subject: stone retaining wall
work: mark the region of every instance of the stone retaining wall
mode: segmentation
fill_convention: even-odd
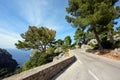
[[[66,58],[61,60],[58,60],[54,62],[49,63],[45,65],[34,68],[23,72],[19,74],[14,75],[10,77],[3,79],[6,80],[49,80],[58,73],[65,68],[75,61],[75,56],[70,56]]]

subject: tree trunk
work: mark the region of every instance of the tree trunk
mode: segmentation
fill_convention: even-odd
[[[110,40],[110,42],[113,44],[115,44],[115,42],[113,38],[113,36],[111,32],[108,33]]]
[[[99,48],[102,52],[103,50],[103,46],[102,48],[101,42],[98,35],[96,30],[94,26],[93,25],[91,26],[94,32],[95,37],[98,43]]]
[[[43,51],[47,52],[46,51],[46,45],[44,45],[44,47]]]
[[[87,44],[86,41],[86,35],[84,33],[83,38],[83,43],[86,44]]]

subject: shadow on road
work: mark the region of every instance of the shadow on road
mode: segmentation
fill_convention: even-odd
[[[57,74],[54,76],[53,76],[51,80],[55,80],[63,73],[68,69],[66,68],[69,68],[77,59],[75,57],[75,61],[67,66],[63,69],[61,69],[61,71]]]

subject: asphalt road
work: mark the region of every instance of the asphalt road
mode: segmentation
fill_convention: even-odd
[[[74,49],[76,50],[72,50],[71,53],[75,54],[75,55],[77,58],[76,62],[75,62],[70,66],[66,69],[54,77],[53,80],[120,80],[120,61],[116,61],[106,58],[101,57],[91,54],[87,53],[89,54],[84,53],[83,51],[79,49]]]

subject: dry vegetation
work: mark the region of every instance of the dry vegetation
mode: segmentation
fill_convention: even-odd
[[[106,50],[108,49],[104,50],[102,53],[99,51],[93,51],[94,54],[105,57],[116,60],[120,60],[120,54],[118,54],[113,50]]]

